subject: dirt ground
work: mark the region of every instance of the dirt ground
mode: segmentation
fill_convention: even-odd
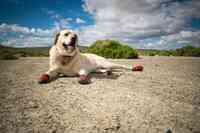
[[[92,75],[92,83],[88,85],[80,85],[77,81],[77,77],[61,77],[47,84],[38,84],[35,79],[42,73],[48,69],[48,58],[23,58],[18,60],[6,61],[0,60],[0,133],[88,133],[162,133],[169,128],[175,133],[200,133],[200,58],[186,57],[141,57],[141,59],[133,60],[110,60],[117,63],[130,65],[139,63],[144,66],[144,72],[136,72],[126,71],[116,72],[110,76],[95,74]]]

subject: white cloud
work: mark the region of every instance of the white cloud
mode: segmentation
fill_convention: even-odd
[[[181,31],[178,33],[165,36],[162,36],[161,39],[165,41],[171,42],[174,41],[178,41],[183,40],[181,41],[185,40],[198,37],[200,35],[200,31],[193,32],[191,31]],[[200,41],[200,38],[199,39]]]
[[[1,24],[0,25],[0,33],[17,33],[29,35],[45,36],[51,36],[55,30],[54,28],[50,29],[46,29],[34,28],[30,28],[23,26],[22,26],[15,24],[9,24],[3,23]]]
[[[81,24],[87,23],[83,20],[84,19],[79,18],[76,18],[76,23]]]
[[[193,39],[186,37],[186,36],[190,36],[188,32],[185,31],[185,26],[189,17],[200,15],[195,12],[200,11],[200,5],[198,0],[194,0],[190,1],[182,2],[167,0],[123,0],[123,2],[120,0],[111,0],[107,1],[99,0],[84,0],[84,4],[82,6],[84,10],[93,16],[95,23],[94,25],[86,26],[79,29],[81,43],[84,45],[92,44],[91,43],[98,39],[115,39],[129,43],[129,45],[135,46],[138,48],[143,47],[153,46],[155,45],[150,43],[142,44],[140,43],[136,46],[135,42],[141,42],[138,40],[142,39],[154,37],[169,36],[168,38],[173,38],[173,34],[174,35],[181,33],[184,37],[181,39],[188,39],[193,42],[194,38]],[[162,45],[168,45],[166,43],[162,43]],[[166,46],[162,46],[163,49]],[[192,34],[193,38],[195,36]]]
[[[25,36],[21,35],[18,39],[18,37],[10,38],[9,39],[2,42],[2,44],[6,46],[17,47],[44,47],[51,46],[52,40],[52,38],[50,37],[41,37],[29,36]]]
[[[75,29],[79,36],[79,41],[81,45],[89,45],[93,42],[99,39],[115,39],[126,43],[134,47],[139,48],[156,48],[161,49],[168,48],[175,48],[176,46],[183,45],[186,43],[190,43],[196,46],[200,47],[200,30],[188,29],[186,26],[188,20],[192,17],[200,17],[200,0],[194,0],[182,2],[170,0],[101,0],[83,0],[84,4],[82,6],[85,12],[89,13],[93,17],[94,21],[94,25],[84,25],[79,28]],[[51,10],[43,9],[44,12],[52,19],[54,24],[52,28],[46,29],[35,28],[22,26],[15,24],[5,24],[7,23],[0,24],[0,33],[3,37],[10,33],[18,33],[17,37],[14,36],[9,38],[3,42],[6,45],[13,46],[11,45],[20,46],[47,46],[51,45],[53,33],[61,29],[66,28],[71,28],[70,23],[74,21],[75,22],[80,24],[86,22],[80,18],[73,19],[71,18],[67,18]],[[149,41],[144,41],[149,38],[160,38],[158,39],[153,39]]]
[[[187,38],[192,37],[194,32],[188,31],[181,31],[180,33],[183,38]]]
[[[30,29],[26,27],[19,26],[15,24],[11,25],[9,25],[5,23],[4,23],[0,25],[0,32],[12,32],[10,31],[14,32],[18,32],[26,34],[30,34]]]
[[[3,42],[0,43],[7,46],[22,47],[31,47],[46,46],[50,46],[52,42],[52,38],[55,31],[56,31],[55,27],[54,27],[50,29],[31,28],[14,24],[10,24],[2,23],[4,24],[0,24],[0,34],[2,35],[6,34],[4,38],[3,37]],[[13,34],[15,35],[12,35]]]
[[[164,35],[157,41],[153,43],[154,44],[150,43],[146,43],[148,44],[152,44],[153,45],[146,45],[146,44],[142,47],[146,48],[161,49],[168,49],[179,48],[189,44],[194,46],[196,47],[200,47],[200,40],[199,35],[200,37],[200,31],[181,31],[178,33],[171,34],[167,35]]]
[[[69,17],[70,18],[66,18],[62,16],[61,15],[56,13],[55,11],[51,10],[49,10],[44,8],[42,9],[46,14],[47,12],[47,16],[48,14],[52,20],[53,18],[55,29],[58,31],[64,28],[71,28],[69,22],[73,20],[73,19]]]
[[[58,14],[57,14],[53,11],[42,9],[53,19],[54,23],[54,26],[50,28],[46,29],[36,28],[23,26],[16,24],[10,24],[4,23],[0,24],[0,33],[1,35],[5,35],[5,39],[0,36],[0,40],[2,38],[3,41],[0,43],[7,46],[20,47],[43,47],[52,45],[53,37],[54,33],[58,31],[65,28],[70,28],[69,22],[72,21],[72,18],[66,18]]]

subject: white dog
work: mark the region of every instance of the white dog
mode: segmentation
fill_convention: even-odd
[[[144,68],[140,65],[137,65],[132,68],[130,68],[126,66],[112,63],[108,61],[104,58],[96,55],[94,54],[86,54],[80,53],[78,47],[77,48],[78,42],[78,37],[73,31],[65,29],[67,30],[63,30],[58,33],[57,34],[54,41],[54,44],[50,50],[49,55],[50,53],[50,67],[48,71],[39,78],[39,83],[46,83],[53,77],[60,73],[65,75],[68,76],[78,76],[79,74],[80,78],[79,83],[84,84],[90,83],[89,73],[94,72],[107,72],[109,75],[112,69],[124,69],[136,71],[140,71]]]

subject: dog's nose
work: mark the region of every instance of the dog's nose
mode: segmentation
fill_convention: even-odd
[[[76,38],[74,35],[71,39],[74,41]]]
[[[66,48],[68,48],[68,45],[64,43],[63,42],[63,47]]]

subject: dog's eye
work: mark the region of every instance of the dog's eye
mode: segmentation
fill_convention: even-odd
[[[63,34],[66,36],[67,36],[70,34],[68,33]]]

